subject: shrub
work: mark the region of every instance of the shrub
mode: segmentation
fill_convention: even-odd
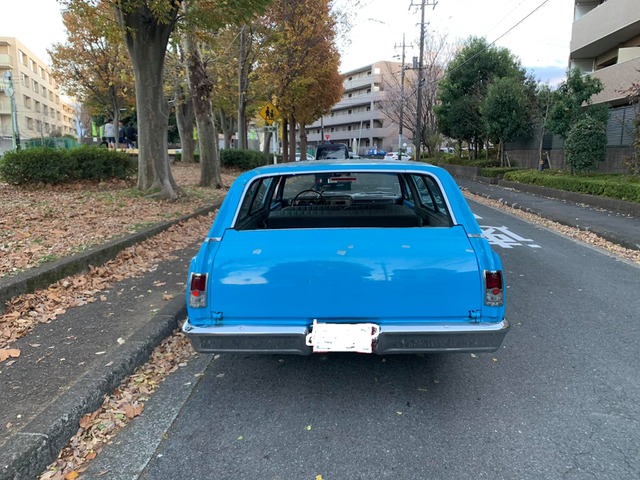
[[[63,150],[46,147],[37,147],[23,150],[6,152],[0,160],[0,177],[5,181],[9,183],[19,184],[32,183],[60,183],[68,180],[67,169]]]
[[[262,152],[251,150],[225,149],[220,151],[221,165],[230,168],[235,168],[243,170],[249,170],[267,164],[267,160]]]
[[[258,151],[250,150],[226,149],[222,149],[220,152],[220,158],[221,166],[243,170],[249,170],[267,164],[268,162],[263,153]],[[194,151],[194,161],[199,164],[199,153]],[[182,161],[182,157],[180,153],[175,153],[175,161]],[[281,156],[279,156],[279,160],[281,161]]]
[[[606,158],[606,151],[607,139],[605,125],[600,121],[588,116],[576,122],[570,130],[567,137],[565,145],[565,154],[566,162],[574,171],[583,172],[593,171],[597,169],[598,164],[603,162]]]
[[[520,169],[517,167],[487,167],[485,168],[480,168],[479,175],[483,177],[496,178],[502,178],[506,173],[514,171],[518,171]]]
[[[74,149],[66,150],[45,147],[38,147],[6,153],[0,160],[0,178],[9,183],[17,184],[38,183],[56,184],[86,179],[91,180],[104,180],[110,178],[124,179],[130,176],[136,171],[136,167],[128,158],[126,154],[102,148],[86,146]]]

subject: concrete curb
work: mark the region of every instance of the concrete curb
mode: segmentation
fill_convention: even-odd
[[[88,250],[39,267],[34,269],[30,269],[15,276],[0,278],[0,314],[5,310],[6,302],[16,296],[27,293],[31,293],[39,289],[46,288],[53,283],[65,277],[88,271],[90,266],[99,266],[114,258],[123,250],[131,246],[148,239],[186,220],[211,213],[220,207],[220,203],[200,209],[192,213],[173,220],[160,223],[130,235],[112,240],[104,244],[96,246]]]
[[[16,480],[28,478],[34,478],[43,472],[49,464],[55,460],[61,450],[78,430],[79,422],[84,415],[98,409],[102,403],[105,395],[109,394],[128,376],[148,360],[153,349],[157,346],[177,328],[180,320],[186,318],[186,306],[184,297],[180,296],[170,301],[162,310],[132,336],[127,343],[117,348],[105,357],[104,367],[86,373],[57,400],[44,410],[9,440],[0,452],[0,480]]]

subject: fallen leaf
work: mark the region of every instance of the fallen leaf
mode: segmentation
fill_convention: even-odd
[[[125,341],[124,339],[120,337],[120,338],[117,339],[117,343],[120,345],[122,345],[126,342]]]
[[[75,480],[77,477],[78,479],[79,474],[78,472],[74,470],[66,474],[64,478],[66,480]]]
[[[8,359],[9,358],[16,358],[20,356],[21,352],[19,349],[0,349],[0,362],[2,362]]]
[[[164,294],[163,296],[163,300],[168,301],[173,299],[173,295],[169,294]]]

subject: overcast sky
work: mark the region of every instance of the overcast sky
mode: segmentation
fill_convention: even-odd
[[[425,8],[425,22],[429,31],[447,35],[448,41],[453,42],[473,36],[486,37],[489,42],[497,41],[496,45],[507,48],[520,59],[524,67],[532,70],[541,81],[554,84],[564,78],[568,63],[574,4],[573,0],[437,0],[437,5]],[[393,48],[402,44],[402,34],[406,35],[406,42],[418,46],[420,15],[419,7],[410,8],[412,0],[362,0],[363,7],[353,16],[353,27],[349,33],[350,45],[343,49],[342,70],[349,70],[380,60],[390,60],[393,56],[401,53],[401,48]],[[407,50],[407,59],[418,53],[417,46],[413,51]],[[414,0],[413,4],[418,5],[421,0]],[[352,0],[336,0],[340,3]]]
[[[568,62],[574,0],[437,0],[437,6],[425,8],[425,19],[429,30],[440,33],[446,33],[451,42],[467,38],[471,35],[486,37],[489,42],[495,41],[513,27],[512,31],[497,41],[497,45],[508,48],[520,59],[524,67],[532,70],[541,81],[555,84],[563,78]],[[348,36],[348,45],[342,47],[342,71],[350,70],[381,60],[393,60],[393,56],[400,53],[400,49],[393,47],[402,43],[402,34],[406,34],[406,41],[415,45],[419,35],[420,12],[418,8],[410,8],[411,0],[360,0],[360,6],[352,11],[352,27]],[[0,36],[14,36],[42,59],[48,61],[46,50],[54,42],[64,42],[66,37],[61,19],[59,4],[54,0],[2,0],[2,25],[0,29]],[[354,0],[334,0],[339,4],[354,5]],[[417,46],[415,50],[407,49],[407,60],[417,53]],[[536,7],[540,8],[523,21]],[[414,0],[415,5],[421,0]]]

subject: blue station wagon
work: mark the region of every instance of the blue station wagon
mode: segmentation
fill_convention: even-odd
[[[505,282],[500,259],[486,241],[471,210],[452,177],[440,167],[409,161],[348,160],[304,162],[266,166],[244,173],[233,184],[222,205],[210,231],[190,265],[186,296],[188,318],[182,328],[198,352],[306,354],[325,352],[351,352],[384,354],[438,352],[492,352],[499,348],[510,326],[505,317]]]

